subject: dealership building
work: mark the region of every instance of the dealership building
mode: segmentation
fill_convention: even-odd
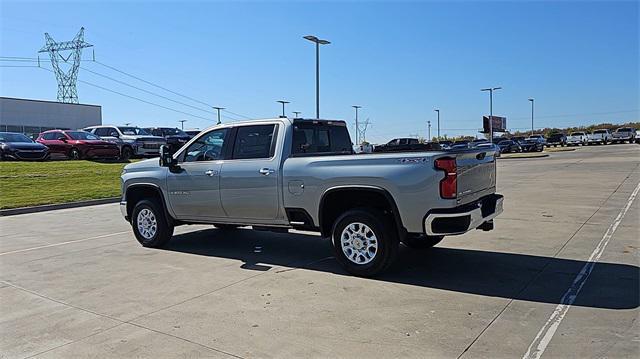
[[[95,105],[63,103],[52,101],[47,101],[4,97],[0,97],[0,131],[15,132],[23,133],[29,136],[37,135],[41,132],[52,129],[77,129],[102,124],[102,111],[101,106]]]

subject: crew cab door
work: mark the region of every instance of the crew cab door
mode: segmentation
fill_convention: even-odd
[[[278,124],[266,124],[264,125],[255,125],[241,126],[234,128],[234,135],[233,150],[230,159],[225,160],[222,166],[220,182],[222,205],[229,219],[271,220],[277,218],[279,192],[278,188],[279,164],[275,151],[278,131]]]
[[[211,131],[201,136],[179,155],[178,160],[180,169],[173,172],[169,171],[167,177],[167,184],[169,203],[174,213],[178,219],[191,220],[208,220],[225,217],[220,200],[220,172],[227,145],[227,140],[230,130],[226,128]]]

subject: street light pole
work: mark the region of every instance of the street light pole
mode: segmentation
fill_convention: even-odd
[[[483,91],[489,91],[490,95],[490,107],[489,128],[489,140],[492,144],[493,142],[493,120],[492,103],[493,105],[492,99],[493,91],[503,89],[500,87],[493,87],[491,88],[485,88],[480,90]]]
[[[291,103],[290,102],[282,100],[280,100],[276,102],[283,104],[282,105],[282,115],[279,117],[283,118],[286,118],[285,111],[285,104]]]
[[[355,120],[356,132],[355,137],[356,145],[359,145],[359,141],[358,143],[359,137],[359,133],[358,114],[358,109],[362,107],[362,106],[353,105],[352,107],[355,109]]]
[[[325,45],[331,43],[329,41],[320,39],[315,36],[309,35],[302,37],[305,39],[315,43],[316,53],[316,118],[318,119],[320,118],[319,89],[319,49],[320,45]]]
[[[225,109],[226,108],[218,107],[213,107],[216,111],[217,109],[217,123],[218,125],[222,123],[221,122],[220,111]]]
[[[530,98],[528,99],[531,103],[531,135],[535,134],[534,133],[534,98]]]
[[[293,112],[295,116],[295,118],[300,118],[300,114],[303,112],[297,111],[293,111]]]
[[[181,129],[184,130],[184,122],[188,121],[185,119],[177,121],[181,123]]]
[[[438,109],[433,110],[436,112],[437,112],[437,133],[438,143],[440,140],[440,110]]]
[[[431,121],[427,121],[428,123],[428,137],[427,142],[431,142]]]

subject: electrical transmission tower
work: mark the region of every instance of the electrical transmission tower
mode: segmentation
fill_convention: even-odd
[[[368,119],[362,123],[358,124],[356,129],[360,143],[366,142],[366,132],[367,128],[370,123],[369,119]]]
[[[78,71],[80,65],[82,49],[94,46],[84,41],[84,29],[83,26],[72,41],[57,42],[47,33],[45,33],[46,44],[39,52],[48,52],[50,57],[51,62],[58,84],[58,89],[57,98],[59,102],[66,103],[78,103],[77,87],[76,87]],[[65,63],[70,64],[70,68],[66,71],[60,67],[60,59]],[[60,52],[70,51],[66,57]]]

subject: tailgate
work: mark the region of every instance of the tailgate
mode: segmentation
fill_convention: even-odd
[[[471,202],[481,197],[495,192],[496,180],[496,162],[495,158],[496,150],[489,148],[477,149],[467,150],[461,153],[456,153],[457,177],[457,200],[458,204],[463,204]]]

